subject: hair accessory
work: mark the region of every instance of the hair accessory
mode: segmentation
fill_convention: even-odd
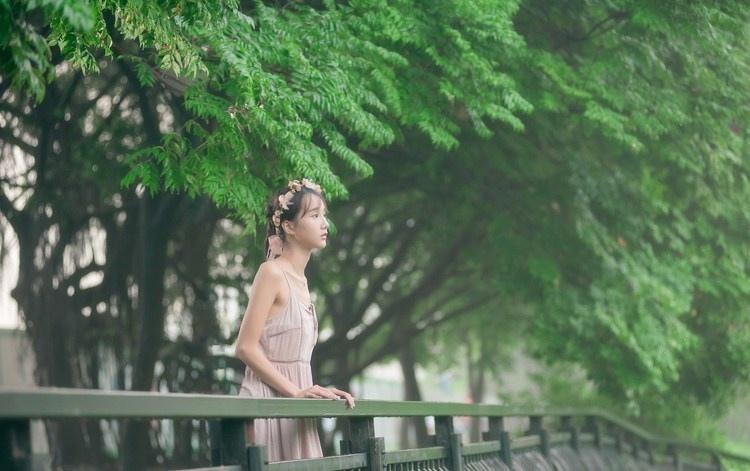
[[[272,235],[268,237],[268,243],[269,249],[265,258],[270,259],[281,254],[283,243],[279,236],[281,224],[281,215],[284,210],[288,210],[289,206],[293,204],[291,201],[295,193],[299,191],[304,187],[312,189],[319,194],[323,193],[322,188],[317,184],[306,178],[300,180],[290,180],[287,186],[290,190],[278,197],[279,207],[274,212],[272,219],[275,228],[276,234]]]
[[[283,244],[278,234],[275,234],[268,237],[268,251],[266,255],[266,260],[270,260],[274,258],[282,253]]]

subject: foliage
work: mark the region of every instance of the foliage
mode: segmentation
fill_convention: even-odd
[[[597,10],[552,10],[547,14],[559,19],[559,29],[546,30],[549,38],[559,37],[580,21],[586,38],[553,59],[545,54],[543,76],[554,81],[555,102],[542,100],[549,112],[566,121],[566,133],[541,134],[535,143],[565,167],[555,188],[568,184],[562,200],[554,200],[572,219],[557,238],[570,239],[568,254],[552,253],[539,277],[546,283],[537,337],[539,350],[549,357],[580,361],[606,394],[626,400],[630,411],[639,415],[649,408],[676,412],[669,404],[712,404],[714,416],[726,405],[739,384],[750,378],[746,348],[750,326],[747,309],[750,286],[747,261],[750,250],[746,204],[750,199],[744,124],[748,117],[746,107],[730,105],[748,99],[743,49],[747,45],[743,11],[737,3],[714,8],[701,4],[614,2],[608,21],[619,24],[615,34],[595,34]],[[530,10],[525,27],[531,28],[541,9]],[[544,106],[532,99],[539,112]]]
[[[513,29],[511,19],[517,7],[514,2],[433,2],[418,6],[410,2],[359,1],[344,5],[326,2],[318,8],[298,3],[277,9],[259,2],[126,2],[77,0],[54,5],[38,5],[36,1],[9,6],[10,34],[0,47],[13,53],[3,67],[17,89],[25,89],[38,100],[43,97],[45,82],[53,78],[49,45],[57,46],[68,61],[85,71],[98,71],[98,56],[135,63],[143,86],[153,85],[153,75],[174,74],[177,90],[184,93],[184,107],[193,115],[181,128],[163,135],[160,144],[144,148],[127,156],[130,170],[123,183],[142,182],[149,190],[167,189],[209,194],[218,204],[234,209],[251,231],[262,214],[269,183],[281,180],[280,175],[302,174],[319,181],[334,198],[348,195],[345,187],[331,167],[334,156],[359,176],[370,176],[372,169],[359,153],[391,144],[402,127],[418,129],[427,134],[435,145],[446,148],[456,147],[460,120],[470,120],[477,132],[488,134],[486,119],[501,120],[520,130],[524,127],[516,114],[530,111],[530,104],[516,92],[512,80],[502,69],[504,59],[517,53],[524,43]],[[51,20],[50,32],[36,30],[28,17],[34,13]]]

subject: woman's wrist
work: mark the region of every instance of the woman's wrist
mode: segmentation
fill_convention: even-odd
[[[291,398],[295,398],[298,397],[299,392],[300,394],[301,389],[297,388],[295,389],[294,389],[289,392],[288,393],[287,397]]]

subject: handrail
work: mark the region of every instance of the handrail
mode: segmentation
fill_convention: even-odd
[[[732,460],[750,463],[750,455],[743,454],[729,451],[680,439],[673,439],[651,433],[640,427],[612,414],[608,411],[600,409],[596,409],[595,415],[621,428],[629,431],[638,437],[659,445],[667,446],[671,445],[676,446],[682,449],[688,449],[693,451],[710,453],[713,452]]]
[[[374,417],[443,416],[522,417],[592,417],[618,428],[637,438],[662,446],[668,446],[715,455],[734,461],[750,463],[750,456],[682,440],[671,439],[654,434],[607,411],[596,407],[540,407],[444,402],[357,400],[355,409],[348,409],[344,401],[333,401],[329,399],[258,398],[220,395],[99,390],[64,388],[24,388],[0,387],[0,421],[22,419],[109,418],[172,418],[245,419],[261,417]]]
[[[545,408],[443,402],[358,400],[354,409],[347,409],[343,400],[335,401],[328,399],[260,398],[206,394],[172,393],[56,388],[22,388],[0,387],[0,418],[196,418],[245,418],[268,417],[278,418],[299,417],[343,417],[347,416],[390,417],[449,415],[456,416],[521,416],[542,415],[546,416],[591,415],[599,412],[594,409],[568,408],[563,407]]]

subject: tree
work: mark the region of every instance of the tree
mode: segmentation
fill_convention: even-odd
[[[556,92],[541,100],[531,99],[541,117],[540,102],[561,125],[563,114],[567,132],[542,134],[544,127],[527,121],[527,129],[536,131],[535,147],[562,166],[567,188],[564,202],[554,198],[563,213],[574,213],[574,224],[567,229],[575,242],[570,254],[578,263],[564,268],[558,261],[550,264],[538,333],[539,347],[548,357],[580,361],[605,393],[628,402],[633,413],[659,410],[668,415],[677,410],[669,404],[724,406],[737,385],[748,380],[746,349],[737,346],[747,341],[748,318],[745,308],[748,291],[747,265],[741,262],[748,250],[747,221],[742,202],[747,201],[746,123],[747,109],[731,105],[746,100],[748,92],[742,73],[747,33],[739,26],[745,17],[740,4],[728,4],[716,9],[696,4],[617,2],[601,12],[583,3],[564,10],[541,3],[527,3],[518,18],[519,30],[542,47],[554,46],[558,57],[543,54],[544,76]],[[710,361],[717,367],[702,367]]]
[[[128,69],[113,64],[97,76],[87,77],[61,63],[57,70],[58,77],[47,89],[43,101],[32,108],[19,96],[6,91],[1,118],[12,125],[0,130],[4,156],[0,202],[2,214],[17,238],[20,258],[18,283],[12,292],[34,346],[37,384],[51,386],[150,390],[156,382],[155,366],[160,361],[167,371],[158,379],[169,384],[176,347],[164,353],[168,341],[164,335],[167,298],[174,302],[181,294],[165,295],[165,290],[185,290],[198,315],[198,302],[212,303],[205,286],[207,276],[206,260],[213,227],[220,213],[205,197],[193,200],[182,194],[150,195],[134,188],[120,189],[120,180],[125,174],[122,157],[149,136],[158,140],[163,96],[144,90]],[[69,422],[49,423],[49,438],[57,460],[69,464],[93,460],[102,463],[109,459],[103,446],[101,424],[91,420],[82,424]],[[219,337],[214,312],[204,307],[203,316],[193,316],[196,341],[191,353],[197,358],[208,356],[207,346]],[[129,457],[149,456],[145,423],[135,422],[124,431],[124,446],[135,451]],[[201,234],[185,240],[183,232],[201,226]],[[91,439],[82,447],[77,438],[85,433]],[[196,386],[183,382],[177,389],[188,390]],[[178,283],[167,281],[174,272],[179,274]],[[115,367],[112,379],[104,373]],[[203,384],[212,382],[210,373]],[[195,389],[206,392],[204,385]]]

